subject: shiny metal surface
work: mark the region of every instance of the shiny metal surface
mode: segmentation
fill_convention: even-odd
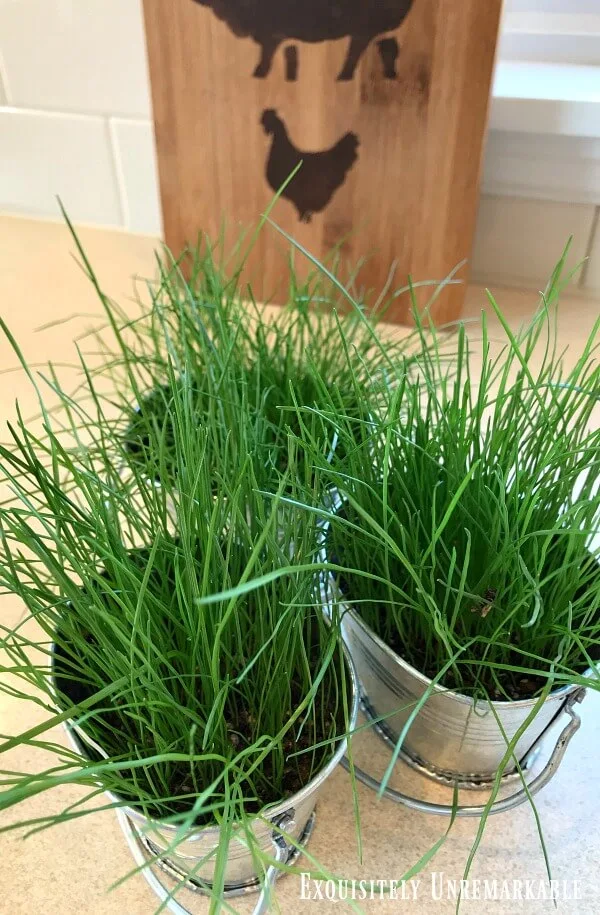
[[[181,878],[177,873],[171,874],[177,882],[173,887],[166,887],[152,869],[151,860],[144,838],[137,830],[131,821],[122,810],[117,809],[117,817],[133,857],[145,878],[165,907],[175,915],[192,915],[173,895]],[[281,874],[280,865],[290,863],[291,848],[281,834],[274,832],[272,836],[274,864],[269,867],[261,884],[260,895],[254,908],[253,915],[264,915],[269,909],[271,893],[276,880]],[[234,891],[224,891],[224,896],[242,895],[257,888],[257,884],[251,884]],[[282,817],[278,823],[278,828],[285,829],[289,827],[290,823],[288,818]],[[158,861],[164,868],[168,870],[162,861]],[[193,887],[196,892],[200,891],[198,887]],[[184,885],[189,888],[189,883]]]
[[[400,658],[365,625],[355,612],[348,608],[344,616],[342,625],[345,639],[355,664],[361,688],[374,716],[381,720],[390,739],[396,742],[416,705],[429,689],[431,694],[417,714],[404,739],[403,753],[422,770],[437,780],[467,788],[483,787],[495,778],[506,754],[507,740],[512,740],[525,724],[539,700],[531,699],[511,702],[474,700],[466,696],[436,685]],[[524,763],[550,725],[563,710],[566,700],[580,687],[567,686],[550,694],[517,741],[514,752],[517,759]],[[517,762],[513,759],[503,767],[505,775],[515,771]]]
[[[451,805],[432,802],[417,798],[387,787],[382,790],[382,783],[367,772],[354,765],[351,770],[361,782],[390,800],[421,812],[437,815],[467,817],[480,817],[485,814],[491,815],[512,810],[529,800],[543,788],[554,776],[562,760],[571,739],[580,727],[581,720],[575,711],[575,705],[583,700],[586,690],[580,687],[577,691],[570,693],[563,708],[569,719],[559,736],[551,755],[543,770],[528,783],[506,797],[496,798],[491,804],[481,805]],[[345,756],[341,764],[349,771],[351,766]]]
[[[252,846],[259,847],[264,854],[273,858],[275,841],[278,834],[278,824],[285,822],[286,841],[290,855],[310,834],[310,823],[320,791],[341,760],[346,750],[347,740],[344,736],[327,765],[301,790],[281,803],[265,808],[260,816],[249,822],[245,829],[240,826],[235,828],[228,846],[224,875],[226,894],[237,895],[246,889],[258,889],[265,884],[266,875],[263,868],[252,853]],[[221,843],[220,830],[217,826],[191,830],[183,839],[176,841],[178,830],[176,826],[147,818],[135,808],[125,806],[120,798],[107,792],[108,797],[117,804],[122,803],[118,813],[127,819],[134,834],[152,848],[165,870],[193,880],[197,885],[197,891],[201,891],[203,885],[208,893],[215,873],[217,851]],[[106,753],[73,722],[67,722],[67,732],[75,750],[88,758],[95,753],[106,759]],[[355,729],[358,712],[358,684],[355,667],[346,647],[344,651],[352,688],[352,705],[349,717],[349,732]]]
[[[361,710],[367,719],[372,722],[373,729],[384,742],[389,746],[391,750],[395,751],[397,742],[386,728],[385,722],[380,722],[363,695],[360,704]],[[401,750],[398,757],[414,770],[436,781],[454,789],[456,782],[456,777],[445,777],[438,773],[433,776],[431,769],[415,760]],[[541,739],[520,763],[521,773],[527,774],[535,762],[541,751]],[[494,786],[495,778],[488,781],[480,779],[467,786],[466,779],[460,779],[460,787],[471,787],[477,790],[490,789]],[[502,785],[515,781],[520,781],[521,775],[516,768],[515,772],[506,772],[502,777]]]

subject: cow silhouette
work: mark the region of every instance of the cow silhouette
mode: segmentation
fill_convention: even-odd
[[[355,133],[348,132],[333,146],[325,150],[309,152],[298,150],[291,141],[285,124],[274,109],[267,109],[262,113],[261,122],[265,133],[272,138],[266,169],[267,180],[274,191],[278,191],[297,166],[302,163],[298,172],[282,192],[282,196],[292,202],[302,222],[310,222],[313,213],[322,211],[328,205],[337,189],[344,183],[346,176],[358,158],[359,139]]]
[[[350,43],[345,62],[337,80],[352,80],[362,55],[375,38],[395,30],[401,25],[412,7],[414,0],[293,0],[194,0],[201,5],[210,7],[218,18],[226,23],[236,37],[251,38],[261,47],[261,56],[253,75],[258,78],[265,78],[270,72],[276,51],[282,43],[289,40],[313,43],[349,38]],[[395,61],[398,55],[398,44],[394,37],[378,43],[385,77],[391,79],[396,76]]]

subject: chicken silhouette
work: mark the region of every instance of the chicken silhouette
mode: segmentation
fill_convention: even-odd
[[[290,140],[285,124],[274,109],[266,109],[262,115],[261,122],[266,134],[272,137],[271,146],[266,168],[267,181],[274,191],[278,191],[301,161],[301,167],[290,183],[282,192],[282,196],[292,202],[302,222],[310,222],[313,214],[322,211],[328,205],[337,189],[344,183],[346,176],[358,158],[359,139],[355,133],[348,132],[330,149],[317,152],[305,152],[298,150]]]
[[[337,80],[352,80],[362,55],[373,40],[377,37],[396,30],[403,23],[415,0],[303,0],[302,4],[294,0],[194,0],[201,5],[211,8],[218,19],[226,23],[234,35],[240,38],[251,38],[261,47],[261,57],[253,75],[261,79],[269,75],[277,48],[287,40],[315,43],[346,38],[351,38],[345,62]],[[398,55],[398,43],[394,37],[378,43],[385,78],[393,79],[396,75],[395,60]]]

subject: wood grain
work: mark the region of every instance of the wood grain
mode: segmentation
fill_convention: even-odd
[[[287,129],[290,144],[305,158],[298,177],[315,175],[321,164],[348,170],[323,211],[313,213],[310,223],[300,221],[298,207],[289,199],[278,200],[273,219],[320,259],[342,238],[344,259],[349,265],[367,257],[359,275],[359,285],[377,294],[391,277],[391,289],[402,287],[410,274],[413,280],[442,280],[460,261],[470,256],[477,204],[480,169],[501,0],[415,0],[404,22],[394,34],[399,44],[395,79],[386,78],[377,41],[372,42],[361,58],[353,80],[337,81],[348,51],[348,39],[317,43],[289,40],[276,51],[270,73],[262,79],[252,76],[261,54],[255,41],[240,37],[211,8],[189,0],[144,0],[164,225],[167,244],[176,252],[201,231],[217,234],[225,223],[232,242],[241,227],[254,226],[274,195],[265,175],[272,142],[278,161],[285,162],[282,140],[265,132],[262,121],[265,111],[274,111]],[[264,228],[247,268],[256,295],[276,302],[285,289],[287,244],[271,227]],[[435,304],[435,319],[442,322],[459,316],[465,286],[447,286]],[[396,300],[388,318],[401,323],[407,318],[408,296]],[[332,155],[314,161],[309,154],[333,149]],[[296,81],[285,79],[296,71]]]

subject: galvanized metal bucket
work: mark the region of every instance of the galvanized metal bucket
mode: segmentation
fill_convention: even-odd
[[[585,689],[576,685],[566,686],[551,693],[526,725],[540,699],[505,701],[481,701],[437,685],[401,658],[374,633],[351,607],[342,600],[334,580],[329,576],[322,584],[323,602],[330,612],[334,600],[341,615],[344,640],[356,666],[363,710],[378,734],[391,746],[395,747],[417,704],[429,693],[404,736],[399,758],[423,774],[445,785],[467,789],[492,789],[501,767],[504,781],[521,781],[540,751],[542,739],[564,713],[569,720],[559,737],[551,757],[541,773],[516,792],[495,802],[490,812],[501,812],[516,807],[542,788],[554,774],[580,721],[573,707],[585,697]],[[453,806],[426,802],[387,788],[383,793],[391,799],[426,812],[449,815],[455,811]],[[460,805],[458,815],[477,816],[484,812],[484,806]],[[381,783],[364,771],[355,769],[358,778],[376,790],[380,790]],[[326,540],[328,525],[324,523],[320,560],[326,561]],[[504,762],[508,744],[518,736],[510,762]],[[333,494],[331,503],[339,510],[339,497]]]
[[[533,699],[511,702],[477,702],[466,696],[436,685],[409,665],[380,640],[360,619],[354,611],[348,609],[344,614],[342,628],[357,669],[365,714],[375,722],[374,727],[389,744],[395,746],[414,708],[429,689],[431,694],[417,714],[404,739],[401,754],[403,761],[427,776],[449,786],[470,789],[492,788],[507,752],[507,745],[523,728],[539,700]],[[495,802],[490,812],[497,813],[516,807],[542,788],[555,773],[571,738],[581,724],[573,706],[584,699],[585,689],[572,684],[550,694],[517,740],[511,761],[503,767],[504,780],[522,781],[519,771],[527,773],[540,749],[542,740],[552,725],[566,712],[569,718],[543,771],[525,787]],[[450,805],[432,804],[386,789],[389,798],[427,812],[450,814],[453,809]],[[460,805],[459,816],[480,816],[484,808]],[[378,790],[381,783],[361,771],[363,781]]]
[[[324,784],[344,757],[348,740],[343,737],[327,765],[300,791],[278,804],[269,806],[245,827],[235,827],[229,842],[224,873],[224,897],[234,897],[261,890],[253,915],[267,912],[272,885],[281,874],[280,865],[291,865],[299,857],[313,830],[316,803]],[[147,881],[168,909],[176,915],[189,915],[188,911],[172,897],[173,889],[178,885],[199,894],[210,894],[215,873],[217,851],[221,843],[219,826],[193,829],[172,848],[178,830],[177,826],[148,818],[134,808],[126,806],[121,798],[108,792],[108,796],[115,805],[117,816],[135,860]],[[107,754],[72,721],[67,723],[67,733],[72,746],[78,753],[89,758],[106,758]],[[348,650],[343,647],[352,689],[352,702],[348,725],[350,733],[355,728],[359,703],[357,674]],[[274,863],[265,871],[257,859],[257,848]],[[160,870],[177,882],[166,887],[159,875]],[[52,647],[53,681],[56,647]]]

